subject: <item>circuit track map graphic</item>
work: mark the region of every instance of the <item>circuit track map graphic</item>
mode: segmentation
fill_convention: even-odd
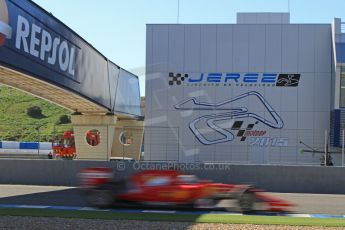
[[[237,120],[241,118],[252,118],[258,122],[261,122],[265,125],[275,129],[279,129],[283,128],[284,124],[283,120],[267,101],[261,94],[255,91],[249,91],[251,92],[244,93],[230,99],[217,103],[210,103],[198,101],[195,97],[188,98],[180,102],[173,107],[177,110],[205,110],[214,111],[214,114],[205,115],[198,117],[190,122],[189,127],[192,132],[195,136],[202,144],[207,145],[211,145],[226,142],[232,141],[235,137],[232,132],[220,126],[216,122],[228,120]],[[250,112],[247,107],[243,106],[237,107],[231,107],[230,104],[248,97],[253,97],[258,99],[260,103],[264,106],[265,110],[269,113],[272,119],[267,119],[263,117],[256,113]],[[202,133],[197,126],[197,124],[203,122],[213,131],[221,135],[223,137],[213,140],[211,140]],[[216,112],[218,111],[226,111],[224,112]]]

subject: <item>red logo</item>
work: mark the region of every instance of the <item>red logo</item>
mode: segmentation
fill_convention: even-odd
[[[8,25],[9,21],[7,3],[6,5],[6,0],[0,0],[0,46],[2,46],[5,42],[6,38],[9,39],[11,38],[12,30],[10,26]]]

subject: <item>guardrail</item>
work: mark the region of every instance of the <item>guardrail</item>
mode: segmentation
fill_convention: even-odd
[[[52,150],[52,143],[50,142],[24,142],[6,141],[0,141],[0,149],[15,149],[34,150]]]
[[[33,158],[38,159],[36,158],[41,158],[45,159],[52,150],[52,143],[50,142],[26,142],[4,141],[0,141],[0,158],[26,158],[30,159]]]

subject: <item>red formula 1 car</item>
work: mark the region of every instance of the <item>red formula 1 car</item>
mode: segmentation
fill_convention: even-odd
[[[81,187],[86,200],[90,205],[103,208],[119,203],[139,205],[176,207],[174,206],[201,208],[224,209],[228,211],[239,211],[245,213],[260,210],[276,212],[288,211],[293,206],[289,202],[269,195],[263,191],[248,185],[240,185],[216,183],[197,179],[195,175],[187,175],[174,170],[153,170],[141,171],[129,176],[126,180],[116,181],[113,178],[113,173],[111,169],[107,168],[88,168],[82,170],[79,175],[81,180]]]

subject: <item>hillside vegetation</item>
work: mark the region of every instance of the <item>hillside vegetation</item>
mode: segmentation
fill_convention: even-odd
[[[62,135],[63,131],[71,129],[71,124],[65,124],[63,125],[59,124],[60,116],[65,115],[70,115],[69,111],[61,107],[25,93],[6,86],[0,85],[0,141],[49,141],[55,136]],[[36,117],[34,118],[27,115],[27,109],[34,106],[37,106],[41,108],[42,112],[42,116]]]

